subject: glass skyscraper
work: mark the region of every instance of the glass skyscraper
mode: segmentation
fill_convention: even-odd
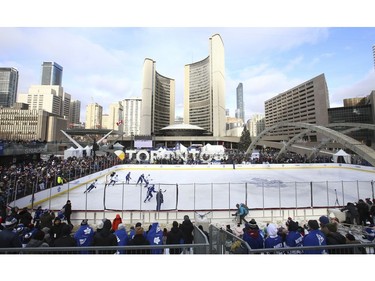
[[[42,67],[42,74],[41,85],[55,85],[62,86],[62,81],[63,67],[58,64],[54,62],[43,62]]]
[[[1,67],[0,70],[0,106],[3,107],[11,107],[16,101],[17,96],[18,84],[19,74],[17,69],[10,67]]]

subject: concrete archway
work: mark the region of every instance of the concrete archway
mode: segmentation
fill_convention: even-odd
[[[355,153],[367,161],[372,165],[375,166],[375,151],[369,147],[354,139],[342,133],[336,131],[327,127],[335,127],[339,126],[354,127],[361,129],[375,129],[375,125],[369,124],[347,123],[337,123],[331,124],[326,127],[318,125],[300,122],[292,123],[294,122],[280,122],[266,129],[258,135],[250,145],[245,154],[250,154],[260,140],[268,133],[278,128],[283,127],[293,127],[304,128],[305,130],[290,140],[285,146],[286,147],[291,145],[299,138],[310,131],[315,131],[329,138],[334,140]]]

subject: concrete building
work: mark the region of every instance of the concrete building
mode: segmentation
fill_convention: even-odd
[[[127,98],[122,101],[123,111],[123,128],[124,136],[126,136],[139,135],[140,133],[141,113],[142,105],[142,98],[138,97],[134,97],[132,98]]]
[[[14,107],[10,108],[0,108],[0,139],[13,140],[21,140],[26,141],[37,140],[50,142],[53,141],[59,141],[64,139],[64,137],[60,130],[62,129],[66,129],[67,125],[67,120],[57,115],[54,115],[42,109],[28,109],[27,104],[20,104],[16,103]]]
[[[247,121],[247,127],[249,131],[251,137],[254,137],[261,133],[265,128],[265,118],[263,114],[253,114],[251,118]]]
[[[17,97],[18,83],[19,75],[18,70],[12,67],[0,67],[0,107],[11,107],[17,101]]]
[[[109,113],[107,114],[103,114],[103,117],[102,128],[105,129],[117,130],[121,133],[123,130],[123,123],[119,121],[124,119],[123,118],[123,107],[122,102],[118,101],[119,102],[114,102],[109,105]],[[105,116],[107,119],[105,123],[104,121]]]
[[[225,95],[225,64],[224,45],[221,36],[215,33],[209,40],[209,56],[203,60],[190,64],[185,65],[184,96],[184,123],[199,126],[207,131],[207,135],[211,135],[215,137],[226,136],[226,118]]]
[[[42,66],[42,70],[41,85],[55,85],[62,86],[62,81],[63,67],[58,64],[55,62],[43,62]]]
[[[17,101],[23,103],[28,103],[31,109],[39,110],[41,109],[51,113],[66,118],[68,121],[70,114],[70,110],[71,94],[65,93],[63,87],[55,85],[32,85],[29,89],[28,94],[19,94]]]
[[[236,89],[236,103],[237,107],[236,110],[235,117],[243,120],[244,123],[245,121],[244,105],[243,96],[243,84],[241,83],[240,82]]]
[[[70,115],[69,122],[73,127],[79,125],[80,123],[81,106],[81,102],[78,100],[71,100],[70,105]]]
[[[86,116],[85,129],[101,129],[102,127],[102,120],[103,110],[102,106],[97,103],[91,103],[87,105],[86,110]]]
[[[270,127],[282,121],[301,122],[324,126],[328,124],[328,116],[329,100],[327,84],[324,74],[321,74],[270,99],[265,102],[265,124],[266,128]],[[292,128],[288,127],[286,128],[279,128],[271,132],[269,138],[275,140],[288,140],[304,130],[296,127]],[[322,140],[322,136],[317,133],[310,132],[304,137],[313,142]]]
[[[140,124],[140,135],[157,135],[161,129],[174,123],[175,113],[175,80],[162,75],[156,71],[156,62],[148,58],[144,59],[143,72],[142,97],[141,123]]]

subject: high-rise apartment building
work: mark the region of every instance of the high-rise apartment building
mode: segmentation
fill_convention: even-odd
[[[85,129],[101,129],[102,127],[102,120],[103,110],[102,106],[97,103],[91,103],[87,105],[86,110],[86,118]]]
[[[175,80],[164,76],[158,73],[155,66],[156,62],[148,58],[144,59],[143,72],[142,95],[142,105],[140,129],[140,135],[157,135],[161,129],[174,123],[175,113]]]
[[[62,81],[63,67],[58,64],[55,62],[43,62],[42,67],[42,72],[41,85],[55,85],[62,86]]]
[[[17,98],[18,83],[19,75],[18,70],[12,67],[0,67],[0,107],[11,107],[16,102]]]
[[[235,117],[243,120],[243,122],[245,122],[244,109],[243,92],[243,84],[241,83],[240,82],[236,89],[236,101],[237,106],[235,114]]]
[[[280,94],[266,101],[265,102],[265,124],[266,128],[270,127],[282,121],[311,123],[317,125],[328,125],[328,116],[329,100],[327,84],[324,73]],[[289,139],[301,132],[301,128],[282,127],[275,130],[270,133],[270,137],[274,136],[285,137],[279,139]],[[317,133],[312,132],[307,136],[310,141],[321,141],[323,136]]]
[[[127,98],[122,101],[123,109],[123,128],[124,136],[139,135],[140,135],[141,112],[142,106],[142,98],[138,97],[135,97],[131,98]]]
[[[208,134],[217,137],[226,135],[226,119],[225,96],[225,66],[224,45],[220,35],[216,34],[209,38],[209,56],[202,60],[191,64],[185,65],[184,104],[184,123],[198,126],[206,130]]]

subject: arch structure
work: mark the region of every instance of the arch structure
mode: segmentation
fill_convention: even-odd
[[[296,141],[310,131],[314,131],[319,133],[327,137],[327,138],[335,141],[354,152],[367,161],[372,165],[375,166],[375,151],[371,148],[352,138],[348,136],[343,133],[336,131],[330,128],[337,127],[354,127],[359,130],[360,129],[368,129],[375,130],[375,125],[370,124],[354,123],[333,123],[326,126],[326,127],[318,125],[308,123],[298,122],[280,122],[268,128],[267,128],[256,137],[247,149],[246,154],[250,154],[257,144],[265,135],[274,130],[278,128],[285,127],[296,127],[305,129],[290,140],[283,148],[283,152],[289,147]],[[314,149],[313,153],[317,153],[317,149]],[[354,130],[354,128],[345,131]]]
[[[371,124],[357,123],[332,123],[325,126],[325,127],[329,128],[340,127],[350,127],[347,129],[342,131],[341,133],[344,134],[354,131],[365,129],[375,130],[375,125]],[[276,160],[280,158],[285,152],[290,147],[298,140],[300,139],[306,134],[311,131],[310,129],[306,129],[296,135],[291,139],[283,146],[279,152],[276,157]],[[332,138],[327,138],[321,142],[318,146],[314,147],[312,151],[307,158],[308,159],[312,159],[328,142],[332,140]]]

